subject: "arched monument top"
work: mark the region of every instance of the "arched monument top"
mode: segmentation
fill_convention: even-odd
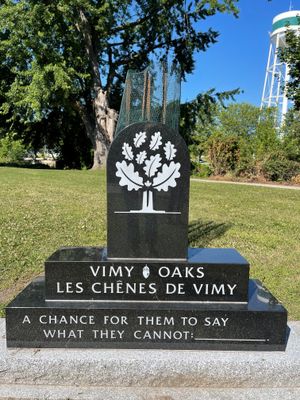
[[[186,259],[187,253],[189,186],[190,163],[187,147],[182,137],[170,127],[157,123],[146,122],[133,124],[127,127],[115,138],[109,153],[107,165],[107,193],[108,215],[108,257],[112,259],[137,259],[141,258],[162,259]]]

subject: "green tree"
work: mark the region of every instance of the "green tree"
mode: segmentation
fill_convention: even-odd
[[[26,149],[25,147],[20,140],[15,140],[9,135],[6,136],[1,139],[0,140],[0,163],[17,163],[22,162],[26,154]]]
[[[282,145],[277,131],[275,126],[276,114],[276,109],[272,108],[265,108],[260,113],[260,117],[259,122],[257,126],[255,138],[255,156],[256,160],[261,160],[265,158],[268,154],[273,153],[281,149]]]
[[[290,109],[286,116],[282,132],[283,136],[283,147],[287,158],[295,161],[300,162],[300,112],[293,109]]]
[[[249,175],[254,173],[255,165],[255,141],[259,120],[260,112],[259,108],[247,103],[233,103],[223,108],[219,107],[215,119],[212,140],[208,140],[206,146],[207,155],[214,173],[217,174],[233,173],[237,175]]]
[[[255,106],[248,103],[237,103],[235,104],[231,104],[227,107],[225,109],[221,109],[218,116],[219,122],[225,134],[230,135],[242,137],[246,139],[251,139],[255,135],[256,131],[259,121],[260,112],[259,108]]]
[[[215,120],[214,126],[212,130],[213,134],[206,143],[206,148],[207,156],[214,174],[220,174],[233,173],[236,175],[254,175],[257,171],[258,162],[263,161],[268,158],[270,154],[275,154],[280,148],[281,143],[275,128],[275,109],[269,109],[261,110],[257,107],[246,103],[229,104],[226,108],[219,108]]]
[[[19,124],[15,129],[22,132],[22,140],[25,145],[30,148],[36,153],[42,148],[45,147],[50,150],[57,160],[57,168],[75,168],[92,167],[92,153],[90,141],[86,135],[82,134],[84,127],[81,118],[75,111],[70,108],[61,109],[57,107],[50,112],[47,116],[39,121],[23,124]]]
[[[185,140],[189,148],[191,161],[193,169],[197,169],[202,156],[205,150],[206,143],[209,136],[211,135],[216,124],[216,119],[219,109],[225,108],[225,105],[228,100],[234,100],[235,95],[239,94],[240,90],[236,89],[224,92],[216,92],[214,88],[204,93],[200,93],[194,100],[185,103],[181,105],[180,114],[180,133]]]
[[[4,98],[1,111],[14,122],[35,122],[47,118],[53,110],[71,108],[79,114],[88,137],[92,144],[94,152],[94,168],[98,167],[105,162],[117,118],[116,110],[119,106],[120,94],[127,70],[131,68],[142,70],[149,62],[150,58],[165,59],[167,54],[172,54],[173,61],[180,65],[183,77],[194,70],[194,52],[204,51],[217,40],[218,33],[211,29],[202,33],[200,21],[219,12],[229,12],[237,15],[236,4],[238,0],[147,0],[130,1],[126,0],[57,0],[49,1],[23,0],[6,0],[1,2],[0,11],[0,46],[1,66],[14,78],[6,85],[2,84],[5,78],[1,77],[0,96]]]
[[[236,162],[234,166],[231,166],[236,175],[251,175],[255,173],[255,152],[256,154],[255,143],[257,134],[260,123],[260,115],[261,113],[259,108],[249,103],[237,103],[233,104],[230,104],[226,109],[220,110],[218,117],[219,124],[219,128],[223,133],[224,135],[237,138],[238,142],[238,154],[235,158]]]
[[[281,60],[286,63],[289,67],[289,71],[290,79],[287,85],[287,97],[294,101],[294,105],[297,110],[300,110],[300,35],[292,31],[288,31],[286,37],[286,46],[280,49],[279,56]]]

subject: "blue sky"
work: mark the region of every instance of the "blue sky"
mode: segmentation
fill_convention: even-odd
[[[187,76],[186,82],[182,82],[181,102],[192,100],[199,93],[214,87],[219,91],[239,88],[245,91],[235,99],[239,102],[248,102],[256,105],[260,105],[269,47],[269,35],[272,25],[272,19],[278,14],[289,10],[291,0],[239,0],[240,15],[237,19],[231,15],[225,14],[219,14],[213,17],[209,17],[203,24],[203,29],[211,27],[220,33],[219,41],[206,51],[196,55],[196,69],[192,75]],[[300,10],[300,0],[292,0],[293,10]]]

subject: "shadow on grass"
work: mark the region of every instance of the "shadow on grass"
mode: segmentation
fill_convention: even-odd
[[[189,245],[193,246],[202,247],[206,247],[213,240],[225,234],[225,232],[233,225],[229,223],[217,223],[213,221],[204,221],[200,220],[193,221],[189,224],[188,233],[188,237]]]
[[[52,168],[48,165],[47,165],[40,163],[32,164],[24,162],[12,162],[10,163],[0,163],[0,167],[5,167],[20,168],[39,169],[49,169]]]

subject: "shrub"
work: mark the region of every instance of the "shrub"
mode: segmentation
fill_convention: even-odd
[[[288,181],[292,179],[296,175],[300,174],[300,163],[273,155],[272,155],[261,163],[261,171],[264,177],[269,180],[274,181]]]
[[[224,175],[229,172],[233,172],[236,168],[239,157],[239,138],[232,136],[226,136],[218,133],[211,136],[208,141],[208,157],[212,171],[213,171],[214,175]]]
[[[290,180],[295,184],[300,185],[300,174],[299,174],[295,176]]]
[[[194,167],[195,167],[193,171],[193,175],[198,176],[196,177],[206,178],[212,175],[212,171],[208,164],[198,163],[196,166],[194,163]]]
[[[20,140],[13,140],[11,137],[7,136],[1,139],[0,140],[0,162],[3,163],[15,163],[22,162],[24,158],[26,155],[26,149],[25,147]]]
[[[246,178],[253,177],[256,173],[256,165],[254,156],[252,143],[250,141],[243,138],[240,138],[239,143],[239,149],[238,158],[236,166],[234,173],[237,176],[248,177]]]

